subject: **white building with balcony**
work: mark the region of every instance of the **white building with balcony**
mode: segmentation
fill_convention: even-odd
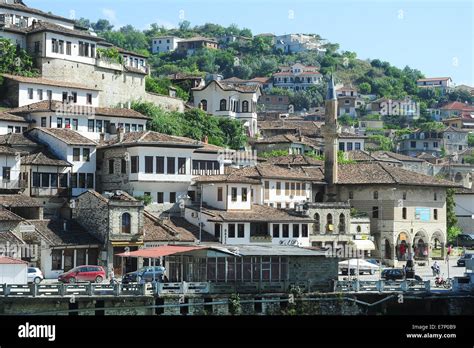
[[[194,106],[199,108],[212,115],[226,117],[234,118],[241,121],[251,137],[257,134],[257,102],[261,94],[261,89],[258,85],[242,86],[231,85],[215,80],[211,80],[206,86],[194,88],[192,90],[194,101]]]
[[[161,37],[157,37],[152,39],[152,52],[153,54],[164,53],[172,52],[176,50],[178,46],[178,43],[184,39],[174,36],[163,36]]]
[[[300,91],[305,90],[312,86],[316,85],[322,82],[323,76],[318,70],[318,68],[314,66],[306,66],[300,63],[296,63],[291,66],[281,66],[279,72],[273,74],[273,87],[278,88],[288,89],[294,91]]]

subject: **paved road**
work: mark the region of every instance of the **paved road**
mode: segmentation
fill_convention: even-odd
[[[434,277],[431,269],[432,261],[428,265],[428,263],[424,266],[415,265],[415,274],[420,276],[424,280],[430,280],[433,287],[434,285]],[[452,278],[456,276],[463,276],[466,270],[465,267],[459,267],[455,264],[459,257],[451,257],[449,261],[449,277]],[[448,263],[445,261],[437,261],[440,266],[440,273],[444,278],[448,278]],[[359,280],[379,280],[381,275],[377,272],[373,275],[364,274],[359,276]],[[348,276],[339,276],[339,280],[342,280]]]

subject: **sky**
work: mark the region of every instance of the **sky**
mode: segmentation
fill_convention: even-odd
[[[148,28],[150,24],[157,23],[166,27],[175,27],[183,20],[189,20],[192,26],[209,22],[226,26],[236,23],[239,27],[251,29],[254,35],[260,33],[273,33],[279,35],[289,33],[315,33],[334,43],[339,43],[341,50],[355,51],[360,59],[381,59],[401,68],[408,66],[418,69],[428,77],[439,77],[450,76],[457,85],[464,84],[474,86],[474,1],[470,0],[310,0],[71,0],[64,1],[51,0],[24,0],[28,6],[47,11],[70,18],[87,18],[93,21],[103,18],[107,19],[118,28],[128,24],[142,30]]]

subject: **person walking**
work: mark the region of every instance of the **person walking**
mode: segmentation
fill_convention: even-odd
[[[433,276],[435,277],[439,275],[440,271],[440,267],[437,261],[435,261],[431,267],[433,272]]]

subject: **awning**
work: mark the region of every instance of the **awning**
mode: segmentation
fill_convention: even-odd
[[[370,240],[354,240],[352,241],[355,246],[356,249],[359,250],[369,250],[367,251],[375,250],[375,244]]]
[[[178,254],[190,253],[191,256],[216,257],[229,255],[232,256],[238,256],[237,254],[230,251],[226,249],[209,246],[185,246],[171,245],[162,246],[142,249],[130,252],[125,252],[117,254],[115,256],[126,257],[132,257],[136,258],[140,257],[145,258],[160,258],[160,257]]]

